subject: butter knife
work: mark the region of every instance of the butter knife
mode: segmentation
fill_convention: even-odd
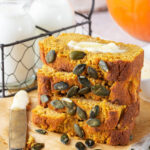
[[[27,126],[27,116],[26,107],[29,102],[29,98],[27,92],[23,90],[16,92],[18,93],[14,96],[13,103],[10,110],[10,114],[9,129],[9,149],[12,150],[21,150],[25,149],[26,144]]]

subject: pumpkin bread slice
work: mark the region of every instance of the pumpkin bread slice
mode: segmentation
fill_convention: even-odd
[[[87,35],[83,35],[74,33],[64,33],[55,38],[55,37],[51,36],[49,37],[44,39],[39,42],[40,50],[40,54],[42,62],[53,68],[58,71],[71,72],[73,72],[73,70],[77,65],[81,64],[85,64],[95,69],[105,80],[112,81],[123,81],[131,77],[136,75],[136,73],[140,71],[143,65],[144,53],[143,49],[138,46],[130,44],[118,43],[117,43],[113,41],[109,41],[103,40],[99,38],[95,38]],[[116,47],[121,51],[114,53],[107,51],[108,50],[112,49],[109,46],[105,51],[101,52],[96,52],[84,50],[76,49],[69,47],[68,43],[71,41],[78,42],[95,42],[99,44],[111,44],[115,45],[115,46],[114,50]],[[75,51],[79,51],[80,55],[75,53]],[[79,59],[74,59],[73,57],[77,58]]]
[[[135,76],[131,76],[131,77],[123,81],[113,81],[115,82],[104,80],[103,78],[99,77],[95,79],[86,74],[83,74],[80,78],[75,74],[71,72],[63,72],[57,71],[50,67],[46,65],[43,65],[42,69],[39,69],[37,74],[38,78],[38,86],[39,102],[40,100],[40,96],[43,95],[47,95],[49,98],[55,95],[55,96],[76,97],[76,98],[80,97],[84,97],[88,99],[99,100],[97,101],[107,100],[108,102],[115,103],[121,105],[129,105],[136,102],[138,98],[139,89],[140,83],[141,71],[137,72]],[[82,78],[83,76],[86,78]],[[89,82],[89,87],[88,85]]]
[[[96,127],[92,127],[88,125],[86,121],[80,121],[75,117],[71,116],[66,113],[59,113],[55,111],[48,109],[50,108],[45,108],[39,105],[37,107],[32,110],[32,122],[39,127],[46,130],[55,132],[60,133],[66,133],[70,136],[79,136],[83,138],[81,139],[88,139],[88,138],[92,139],[97,143],[104,143],[112,145],[125,145],[129,143],[130,135],[132,134],[132,130],[134,125],[134,122],[130,123],[127,127],[122,129],[102,130],[100,128]]]

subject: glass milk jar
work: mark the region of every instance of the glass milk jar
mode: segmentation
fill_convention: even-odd
[[[6,88],[10,89],[23,88],[28,86],[32,84],[33,83],[35,78],[33,69],[34,65],[34,56],[35,56],[33,48],[33,41],[28,41],[30,42],[27,42],[10,46],[4,48],[4,72],[5,84]],[[25,8],[27,0],[6,0],[4,1],[0,1],[0,44],[7,44],[21,40],[28,38],[34,35],[35,26],[31,18],[28,14]],[[0,86],[2,86],[2,71],[1,69],[0,72]],[[2,68],[1,61],[2,63],[2,58],[0,58],[0,66],[2,70]],[[2,52],[0,48],[0,57]]]
[[[70,26],[75,24],[75,16],[74,11],[71,5],[69,0],[33,0],[33,2],[30,7],[29,12],[34,21],[36,25],[41,27],[49,31],[54,31],[58,29],[60,29],[64,27]],[[38,56],[39,54],[39,44],[38,46],[39,40],[42,40],[42,38],[40,39],[38,39],[35,44],[35,49]],[[42,64],[42,63],[39,59],[39,61],[36,66],[37,68],[41,68]],[[74,32],[74,29],[69,29],[64,31],[62,32]],[[36,33],[39,34],[43,33],[43,31],[41,31],[38,29],[37,28]],[[52,35],[54,36],[58,36],[60,34],[56,33]]]

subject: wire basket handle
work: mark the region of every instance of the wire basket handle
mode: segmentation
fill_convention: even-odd
[[[90,11],[88,15],[88,19],[90,20],[93,13],[95,4],[95,0],[92,0],[92,3]]]

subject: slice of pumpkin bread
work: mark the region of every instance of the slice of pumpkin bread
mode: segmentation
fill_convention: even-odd
[[[53,131],[59,133],[66,133],[70,136],[75,136],[79,137],[83,139],[88,139],[88,138],[92,139],[97,143],[104,143],[112,145],[124,145],[128,144],[130,137],[131,133],[132,135],[132,131],[134,124],[134,122],[131,122],[126,128],[118,129],[106,130],[102,130],[98,127],[93,127],[97,124],[93,124],[93,126],[90,126],[88,125],[87,121],[80,121],[75,117],[71,116],[66,113],[59,113],[48,108],[44,108],[40,105],[38,106],[32,110],[32,120],[34,124],[43,129],[45,129],[49,131]]]
[[[39,102],[40,100],[41,95],[46,95],[50,98],[55,95],[56,96],[65,96],[70,98],[71,97],[75,97],[79,98],[80,97],[84,97],[88,99],[98,100],[99,101],[106,100],[112,103],[115,103],[121,105],[129,105],[136,102],[138,97],[140,81],[141,71],[137,72],[136,75],[132,76],[129,78],[123,81],[108,81],[98,76],[97,79],[92,78],[92,77],[87,74],[82,74],[82,76],[78,76],[72,72],[60,72],[53,69],[46,65],[43,65],[42,69],[39,69],[37,74],[38,78],[38,86]]]
[[[86,120],[89,118],[98,118],[101,123],[101,124],[98,128],[103,130],[114,129],[117,127],[118,123],[120,120],[121,116],[125,110],[126,106],[122,105],[120,105],[112,104],[104,100],[105,101],[95,101],[87,99],[75,98],[68,98],[56,97],[51,98],[53,99],[52,101],[47,103],[47,107],[46,105],[45,108],[48,107],[52,110],[54,110],[58,112],[61,112],[66,113],[73,117],[78,119],[79,120]],[[44,99],[44,97],[41,98]],[[41,105],[43,105],[42,103]]]
[[[97,71],[100,76],[106,80],[111,81],[122,81],[126,80],[126,79],[136,75],[136,73],[140,71],[143,65],[144,51],[138,46],[130,44],[118,43],[111,41],[109,41],[103,40],[99,38],[95,38],[85,35],[78,34],[72,33],[63,33],[56,38],[52,36],[49,37],[39,42],[41,59],[44,63],[58,71],[71,72],[73,72],[74,69],[77,65],[82,64],[87,64],[85,65],[93,68],[93,69]]]

